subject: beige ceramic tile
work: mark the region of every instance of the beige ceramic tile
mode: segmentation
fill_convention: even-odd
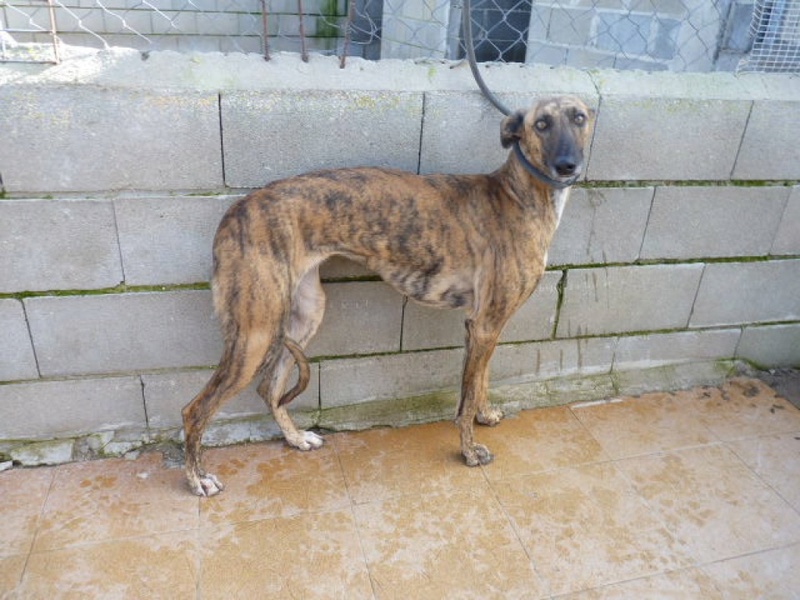
[[[612,402],[573,407],[573,412],[613,458],[621,458],[678,448],[706,444],[718,440],[705,425],[699,421],[691,410],[687,410],[683,399],[667,393],[651,393],[638,398],[626,398]]]
[[[760,599],[782,600],[800,598],[800,544],[788,547],[720,562],[703,567],[725,598]]]
[[[691,568],[684,570],[676,571],[620,583],[564,596],[560,596],[557,600],[648,600],[652,599],[663,600],[721,600],[725,598],[714,585],[713,579],[699,569]]]
[[[301,512],[331,510],[348,506],[349,500],[340,465],[332,447],[328,444],[316,451],[304,452],[288,447],[281,441],[208,450],[205,454],[204,463],[208,470],[218,476],[226,487],[220,495],[201,500],[201,524],[231,523],[279,516],[290,516]]]
[[[306,513],[287,518],[278,518],[214,528],[202,534],[202,566],[200,594],[203,600],[240,598],[277,599],[284,600],[288,598],[311,599],[317,598],[354,600],[372,598],[371,586],[351,511],[347,510],[322,513]]]
[[[800,512],[800,431],[793,433],[775,435],[732,442],[728,445],[750,468],[798,511]]]
[[[19,598],[53,598],[82,600],[88,598],[116,599],[143,598],[195,598],[198,558],[196,542],[197,534],[193,531],[74,546],[58,550],[31,554],[19,593]]]
[[[738,378],[730,381],[719,388],[708,388],[704,390],[700,402],[695,401],[690,404],[698,413],[700,420],[718,437],[726,441],[756,436],[800,431],[800,411],[787,401],[776,395],[774,391],[761,381],[753,379]]]
[[[753,474],[730,450],[722,446],[710,446],[659,455],[627,459],[615,464],[628,475],[656,513],[681,540],[688,544],[699,561],[703,563],[783,545],[800,540],[800,516],[782,499]]]
[[[27,559],[27,555],[17,555],[0,558],[0,598],[4,599],[16,597],[11,593],[15,591],[21,579],[24,567]]]
[[[55,474],[55,468],[41,468],[39,469],[14,469],[0,473],[0,516],[2,523],[0,530],[0,557],[26,553],[30,551],[43,508]]]
[[[189,492],[181,469],[163,469],[161,454],[149,453],[134,461],[115,459],[75,463],[59,467],[43,513],[42,522],[33,548],[37,551],[55,549],[74,544],[102,541],[197,528],[198,522],[198,499]]]
[[[395,497],[355,507],[356,519],[377,598],[503,598],[540,598],[546,595],[546,591],[492,493],[485,488],[435,495]]]
[[[356,504],[403,494],[427,494],[486,485],[486,481],[480,469],[466,467],[459,451],[458,431],[452,422],[441,422],[424,425],[395,429],[376,429],[362,432],[329,436],[333,441],[343,469],[350,497]]]
[[[589,589],[607,584],[664,572],[688,566],[690,559],[687,549],[677,542],[612,463],[601,463],[505,480],[495,485],[501,503],[509,515],[540,575],[549,582],[551,593],[557,595]]]
[[[475,431],[481,443],[485,443],[495,455],[495,460],[485,467],[485,473],[491,482],[507,477],[600,461],[608,459],[597,442],[566,406],[551,408],[528,410],[503,420],[497,426],[490,428],[479,427]]]

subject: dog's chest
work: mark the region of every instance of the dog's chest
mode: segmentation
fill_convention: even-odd
[[[553,190],[552,195],[552,202],[556,218],[555,223],[555,227],[557,228],[559,224],[569,197],[570,188],[559,190]]]

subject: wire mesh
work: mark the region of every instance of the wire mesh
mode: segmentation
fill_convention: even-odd
[[[49,42],[53,59],[57,60],[58,43],[96,47],[122,46],[145,50],[256,52],[268,57],[275,51],[339,55],[343,66],[350,55],[366,58],[461,59],[464,55],[461,26],[462,0],[0,0],[0,60],[11,60],[10,56],[40,56]],[[797,72],[800,0],[472,0],[471,17],[477,60],[630,69],[688,71],[733,70],[776,70]]]

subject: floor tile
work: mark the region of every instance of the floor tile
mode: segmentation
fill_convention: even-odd
[[[13,597],[10,593],[17,588],[23,573],[27,558],[27,555],[17,555],[15,556],[8,556],[4,558],[0,558],[0,598],[4,599]]]
[[[270,442],[260,444],[244,445],[210,450],[205,453],[204,466],[220,478],[226,487],[220,495],[200,501],[202,524],[231,523],[281,516],[290,516],[301,512],[330,510],[349,506],[349,500],[340,465],[332,447],[328,444],[315,451],[305,452],[286,446],[283,442]]]
[[[564,596],[560,596],[557,600],[633,600],[638,599],[647,600],[651,599],[666,600],[721,600],[725,598],[715,586],[712,578],[699,569],[692,568],[684,570],[675,571],[607,586]]]
[[[726,447],[719,445],[623,460],[615,463],[626,474],[656,513],[679,538],[691,547],[697,559],[702,563],[788,544],[800,540],[800,516],[781,498],[760,480]]]
[[[76,599],[94,598],[113,599],[144,598],[195,598],[198,557],[195,531],[166,534],[70,547],[31,555],[19,591],[19,598],[43,598]]]
[[[685,400],[679,396],[666,393],[651,393],[638,398],[627,398],[621,401],[576,406],[572,409],[575,415],[599,442],[605,451],[614,458],[621,458],[678,448],[706,444],[717,440],[716,436],[687,408]]]
[[[26,553],[30,551],[45,502],[55,474],[55,468],[41,468],[37,469],[17,469],[0,472],[0,497],[2,504],[1,512],[3,525],[0,529],[0,557]]]
[[[758,476],[774,489],[800,513],[800,431],[792,433],[775,435],[732,442],[728,445]]]
[[[377,598],[541,598],[546,595],[546,590],[534,570],[522,546],[490,490],[480,488],[439,495],[394,497],[354,507],[356,518]]]
[[[766,599],[800,599],[800,545],[793,546],[724,561],[705,566],[703,570],[707,573],[725,598]]]
[[[495,456],[495,460],[484,468],[489,481],[496,481],[507,477],[600,461],[608,459],[597,442],[566,406],[522,411],[517,415],[506,418],[495,427],[477,429],[480,441],[488,446]]]
[[[198,521],[198,498],[189,493],[182,469],[163,469],[161,454],[147,453],[136,460],[114,459],[68,464],[58,468],[44,511],[41,524],[34,547],[35,551],[50,550],[74,544],[102,541],[197,528]]]
[[[721,439],[727,441],[762,435],[800,431],[800,411],[786,400],[776,395],[774,391],[761,381],[753,379],[737,378],[726,383],[719,388],[706,388],[700,401],[693,404],[702,422],[716,435]]]
[[[451,421],[394,429],[383,428],[361,432],[330,436],[334,444],[342,466],[350,496],[356,504],[403,494],[427,494],[486,485],[486,481],[480,469],[466,467],[459,451],[458,431]]]
[[[494,485],[501,503],[509,515],[540,575],[549,582],[551,594],[564,594],[685,567],[691,562],[688,550],[675,540],[613,464],[601,463],[505,480]]]
[[[324,513],[306,513],[287,518],[279,518],[229,525],[204,533],[203,539],[200,593],[203,600],[240,598],[279,599],[295,598],[310,599],[314,598],[355,600],[372,598],[372,591],[352,513],[348,509]]]

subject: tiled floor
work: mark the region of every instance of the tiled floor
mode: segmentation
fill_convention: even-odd
[[[329,435],[324,449],[304,455],[278,442],[208,450],[205,463],[228,485],[222,496],[200,500],[186,491],[181,470],[164,468],[160,454],[145,454],[136,460],[109,460],[0,473],[0,598],[348,598],[570,598],[688,598],[709,599],[800,598],[800,411],[756,379],[733,379],[724,386],[524,412],[477,434],[498,456],[492,465],[474,469],[464,467],[458,455],[456,428],[450,423]]]

